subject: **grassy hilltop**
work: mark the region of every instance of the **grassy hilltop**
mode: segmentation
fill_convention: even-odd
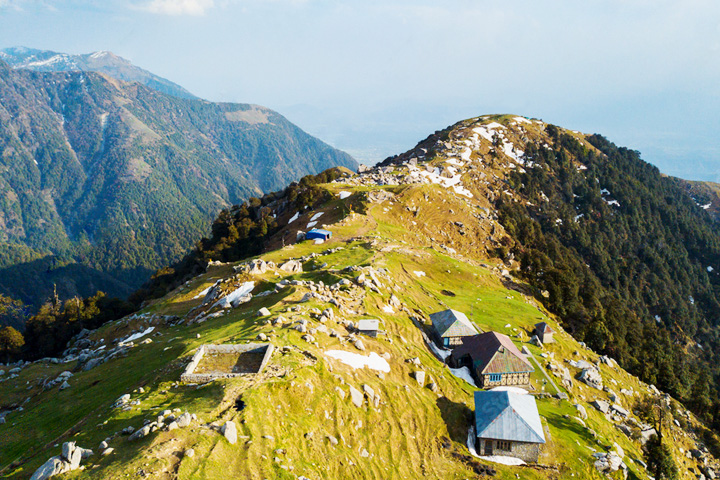
[[[636,405],[648,396],[667,410],[664,434],[682,478],[695,478],[704,462],[687,453],[700,446],[703,427],[680,403],[663,396],[610,360],[607,364],[563,329],[564,322],[544,307],[533,286],[521,279],[519,261],[509,257],[497,258],[508,234],[498,220],[493,199],[511,173],[506,164],[518,153],[478,137],[478,148],[446,133],[442,139],[431,138],[408,154],[371,171],[318,186],[327,199],[299,212],[289,207],[274,211],[279,228],[264,239],[266,250],[255,257],[271,263],[263,274],[233,268],[249,260],[213,263],[203,272],[147,305],[138,314],[109,323],[90,333],[87,344],[113,346],[114,342],[151,326],[155,329],[123,353],[87,371],[75,370],[77,363],[38,362],[27,365],[14,378],[2,377],[0,404],[18,406],[0,426],[0,474],[8,478],[27,478],[69,439],[96,452],[63,478],[347,478],[473,478],[487,465],[502,479],[623,478],[622,470],[606,475],[595,470],[593,452],[622,451],[629,478],[647,478],[638,425],[646,422]],[[448,308],[464,311],[479,329],[503,332],[530,350],[536,370],[531,379],[547,439],[539,464],[515,467],[488,463],[472,456],[467,446],[475,387],[453,374],[433,353],[424,338],[429,332],[429,313]],[[220,380],[202,385],[182,384],[178,378],[200,344],[252,342],[263,335],[277,348],[266,370],[256,377]],[[144,422],[175,408],[198,416],[187,428],[157,431],[137,440],[119,432],[128,427],[141,428]],[[220,280],[225,293],[247,281],[255,282],[252,300],[224,311],[204,303],[204,291]],[[328,349],[379,355],[390,363],[389,373],[353,368],[326,355]],[[375,338],[362,337],[363,352],[349,339],[345,321],[380,318],[382,334]],[[575,379],[579,371],[565,360],[597,362],[608,392],[597,390]],[[323,244],[288,242],[320,212],[317,222],[334,233],[331,240]],[[539,347],[528,343],[533,324],[546,320],[557,332],[555,344]],[[628,420],[603,414],[590,404],[598,398],[617,404],[632,412]],[[380,398],[376,407],[368,397],[360,408],[350,402],[349,387],[362,391],[365,384]],[[42,379],[53,379],[66,370],[73,370],[68,389],[42,389]],[[511,127],[521,121],[506,116],[468,120],[467,129],[498,122]],[[232,446],[217,429],[230,419],[238,425],[238,442]],[[302,262],[303,272],[289,273],[277,267],[291,259]],[[131,396],[130,408],[113,408],[114,401],[128,392]],[[112,453],[100,456],[97,445],[108,437]],[[413,376],[418,369],[427,372],[423,386]],[[334,314],[321,322],[319,313],[329,308]],[[588,414],[583,421],[576,405],[581,405]],[[442,149],[428,149],[433,142],[442,142]],[[572,382],[561,381],[566,367]],[[263,306],[271,315],[257,316]],[[304,320],[306,332],[295,329]],[[427,173],[412,175],[416,167]],[[539,122],[525,128],[541,129]]]

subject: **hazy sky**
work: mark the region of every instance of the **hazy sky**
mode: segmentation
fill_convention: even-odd
[[[0,47],[25,46],[74,53],[109,50],[186,87],[197,95],[212,100],[258,103],[275,109],[313,134],[365,161],[404,151],[434,131],[462,119],[488,113],[513,113],[534,117],[569,128],[603,134],[617,144],[636,149],[664,172],[689,178],[720,180],[720,1],[634,0],[614,1],[443,1],[207,0],[103,0],[0,0]]]

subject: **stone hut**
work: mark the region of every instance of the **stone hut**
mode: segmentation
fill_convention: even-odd
[[[379,327],[379,320],[375,319],[363,319],[358,322],[357,327],[358,333],[360,333],[374,338],[377,336]]]
[[[476,379],[480,388],[490,388],[498,386],[518,386],[529,385],[530,375],[534,370],[533,366],[506,335],[496,332],[489,332],[464,338],[461,346],[455,348],[451,354],[449,363],[457,368],[465,366],[469,368]]]
[[[554,343],[553,334],[555,333],[553,329],[545,322],[541,322],[536,324],[533,333],[543,344]]]
[[[495,455],[516,457],[530,463],[537,463],[542,446],[546,442],[540,417],[535,399],[532,395],[518,393],[511,391],[477,391],[474,398],[475,402],[475,412],[476,450],[479,455]]]
[[[437,312],[430,315],[432,323],[435,339],[441,347],[449,348],[453,348],[462,344],[462,339],[470,336],[477,335],[478,331],[465,314],[455,310],[449,309],[443,311]]]

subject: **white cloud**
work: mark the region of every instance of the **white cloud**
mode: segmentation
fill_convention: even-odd
[[[139,8],[153,13],[169,15],[203,15],[208,10],[214,6],[214,0],[153,0]]]

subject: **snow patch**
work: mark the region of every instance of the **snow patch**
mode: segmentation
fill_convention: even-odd
[[[712,266],[708,266],[707,268],[707,272],[709,272],[710,273],[714,271],[714,268]]]
[[[346,191],[342,191],[338,193],[340,199],[344,199],[349,197],[350,195],[351,197],[351,192]]]
[[[516,457],[502,456],[480,456],[479,458],[486,461],[510,466],[519,466],[527,464],[521,459]]]
[[[462,379],[466,381],[473,386],[477,388],[474,380],[468,367],[455,368],[455,369],[451,368],[449,369],[452,374],[458,378]]]
[[[120,342],[118,343],[121,344],[125,344],[143,337],[144,336],[154,331],[154,327],[150,326],[152,327],[147,328],[145,331],[136,333],[129,336]]]
[[[366,367],[374,370],[381,371],[386,373],[390,372],[390,367],[387,361],[376,353],[372,352],[367,356],[355,353],[339,350],[330,350],[325,352],[325,355],[334,358],[351,367],[357,369]]]
[[[392,307],[388,305],[384,305],[386,306],[383,306],[383,311],[386,313],[393,314],[395,313]]]
[[[230,308],[235,300],[237,300],[250,294],[253,289],[255,285],[253,281],[243,283],[239,288],[234,291],[228,295],[217,301],[211,308],[218,306],[222,308]]]
[[[212,285],[199,292],[194,298],[193,296],[193,300],[203,297],[209,292],[212,287]]]
[[[296,212],[290,219],[288,222],[288,224],[292,223],[293,222],[299,218],[299,212]]]
[[[521,395],[527,395],[528,391],[524,389],[518,387],[508,386],[499,386],[491,389],[489,390],[492,391],[505,391],[516,394]]]
[[[514,117],[513,120],[517,121],[515,122],[531,124],[532,122],[527,119],[523,117]]]
[[[450,351],[438,348],[433,342],[428,343],[428,345],[433,352],[437,357],[442,359],[444,361],[450,356],[452,352]]]
[[[313,217],[309,220],[314,221],[315,221],[319,219],[324,213],[325,212],[319,212],[312,216]]]
[[[309,229],[310,229],[316,225],[317,223],[317,221],[312,221],[308,223],[306,228]]]
[[[709,203],[705,205],[701,205],[701,208],[705,210],[709,209],[711,207],[712,203]]]
[[[423,271],[415,271],[413,272],[416,276],[421,277],[426,276],[426,273]],[[709,267],[707,268],[711,268],[713,267]]]

